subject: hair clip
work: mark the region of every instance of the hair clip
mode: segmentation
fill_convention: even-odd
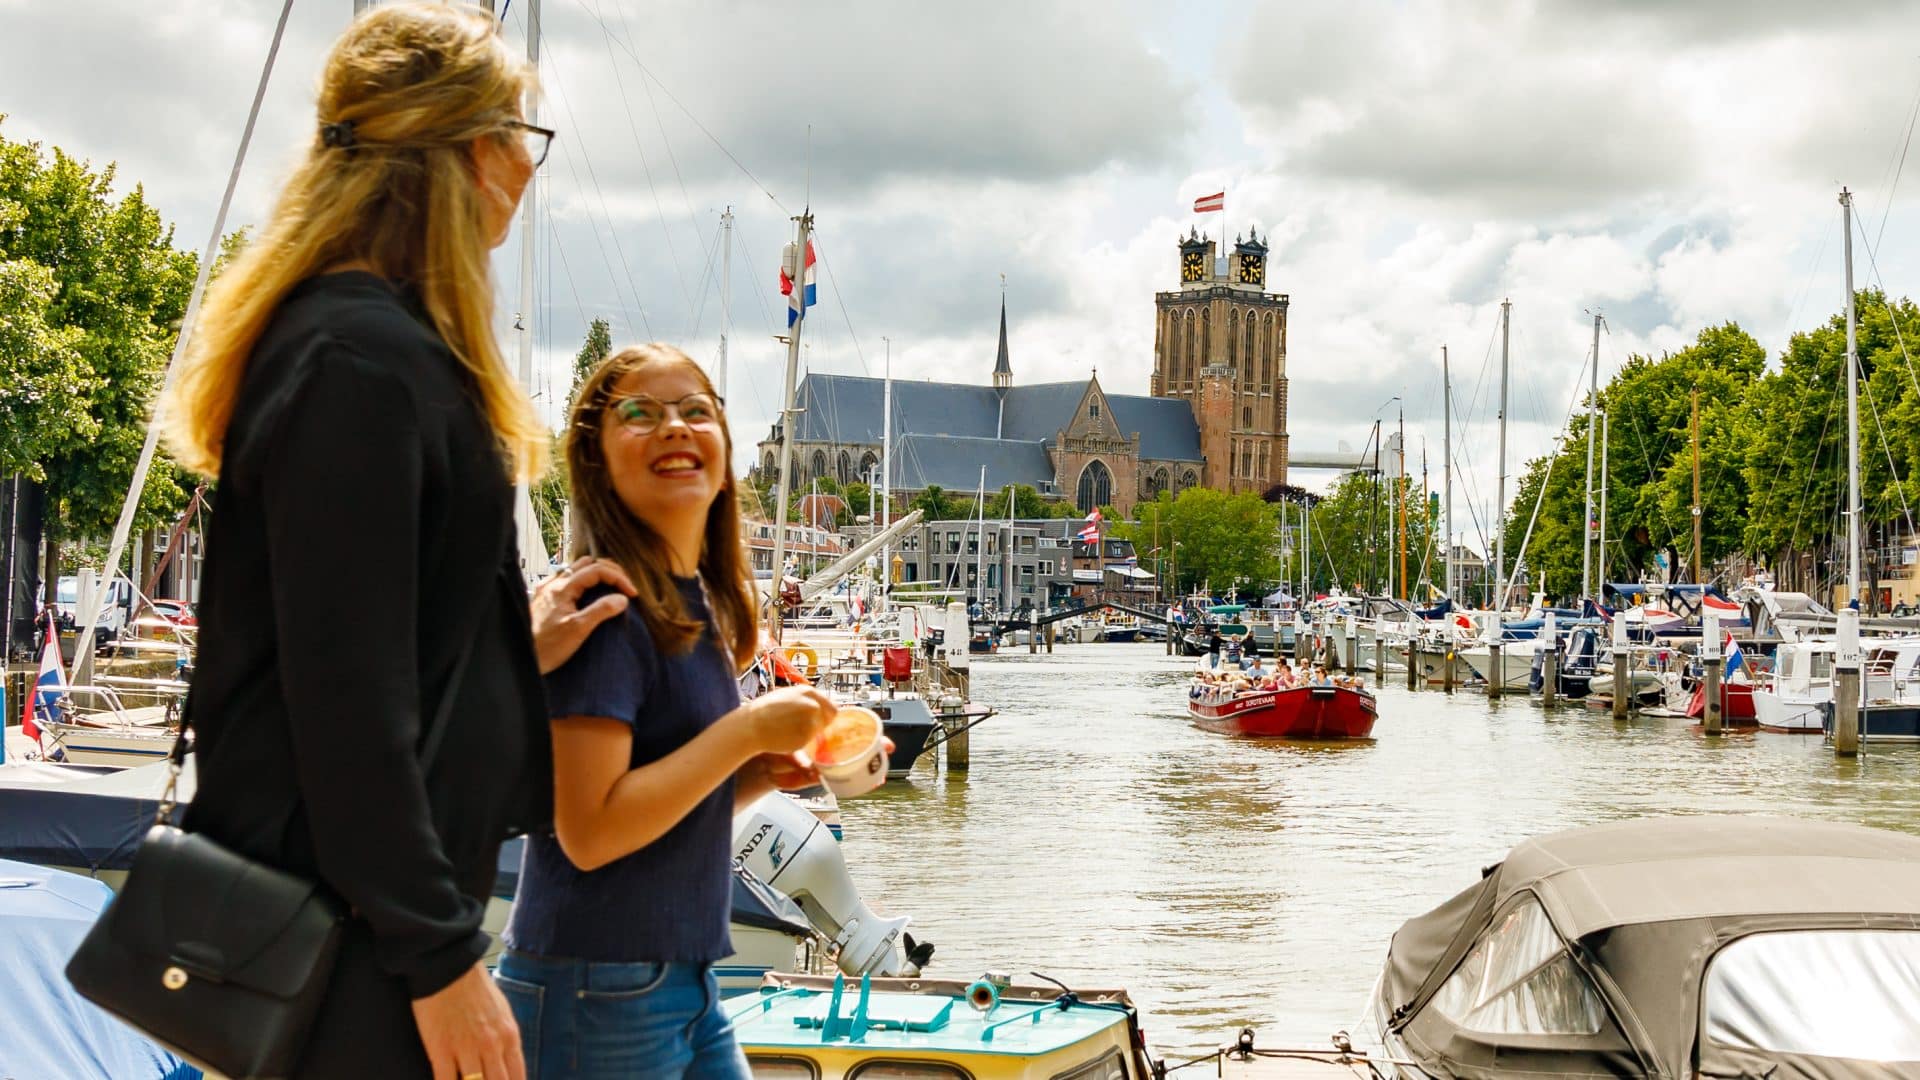
[[[356,145],[354,122],[349,120],[320,125],[320,134],[323,145],[332,148],[350,148]]]

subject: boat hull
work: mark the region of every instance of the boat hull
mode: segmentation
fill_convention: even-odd
[[[889,780],[903,779],[908,776],[939,724],[922,699],[904,698],[868,700],[860,703],[880,715],[885,735],[895,744],[889,760],[887,775]]]
[[[1722,719],[1727,726],[1758,727],[1752,686],[1741,683],[1724,683],[1721,688],[1722,696]],[[1705,714],[1705,689],[1703,683],[1695,686],[1686,708],[1686,717],[1693,719],[1703,719]]]
[[[1370,737],[1376,717],[1376,703],[1370,694],[1341,687],[1297,687],[1290,689],[1243,694],[1219,703],[1189,700],[1189,717],[1197,727],[1218,733],[1258,737],[1312,740],[1329,739],[1362,739]]]

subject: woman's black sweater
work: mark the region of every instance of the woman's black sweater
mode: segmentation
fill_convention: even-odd
[[[550,746],[513,537],[513,487],[468,375],[407,293],[370,274],[349,272],[312,278],[289,294],[254,351],[228,432],[210,527],[200,602],[201,645],[187,714],[195,731],[198,788],[185,825],[265,862],[324,881],[371,927],[379,965],[417,998],[441,989],[472,965],[487,948],[480,922],[504,838],[549,820],[551,796]],[[475,642],[437,758],[423,774],[417,750],[469,635]]]

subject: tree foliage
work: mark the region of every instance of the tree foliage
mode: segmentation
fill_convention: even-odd
[[[1220,591],[1234,586],[1265,585],[1280,578],[1278,511],[1255,493],[1232,494],[1204,488],[1188,488],[1176,497],[1162,491],[1154,501],[1137,503],[1132,521],[1114,521],[1107,530],[1110,537],[1131,541],[1143,562],[1154,561],[1163,553],[1177,574],[1177,587],[1183,590],[1201,585]]]
[[[9,323],[4,363],[7,430],[0,440],[7,466],[21,468],[17,454],[32,451],[23,470],[43,484],[48,502],[48,527],[51,538],[96,535],[109,531],[119,512],[145,437],[148,415],[171,352],[197,268],[197,257],[174,248],[172,232],[138,186],[117,200],[113,195],[114,167],[97,170],[55,148],[49,157],[38,144],[0,137],[0,264],[8,265],[0,313]],[[137,527],[169,521],[189,496],[172,461],[158,455],[140,499]],[[31,400],[33,420],[22,422],[15,407]]]

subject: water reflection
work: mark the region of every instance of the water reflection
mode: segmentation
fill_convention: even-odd
[[[915,919],[915,935],[938,943],[933,973],[968,979],[986,970],[1041,971],[1078,986],[1125,986],[1143,1006],[1151,1039],[1170,1053],[1214,1048],[1245,1023],[1260,1027],[1262,1043],[1323,1043],[1328,1033],[1355,1024],[1391,934],[1402,922],[1453,895],[1521,838],[1557,829],[1648,814],[1766,812],[1839,819],[1920,832],[1920,749],[1876,746],[1856,760],[1837,759],[1819,738],[1761,733],[1705,737],[1681,720],[1613,720],[1608,712],[1572,702],[1544,710],[1535,699],[1380,687],[1376,739],[1347,746],[1230,739],[1193,729],[1184,716],[1186,660],[1165,657],[1157,644],[1061,646],[1053,656],[1012,653],[975,662],[974,694],[1003,711],[975,732],[969,782],[917,776],[844,806],[848,857],[864,895]]]

